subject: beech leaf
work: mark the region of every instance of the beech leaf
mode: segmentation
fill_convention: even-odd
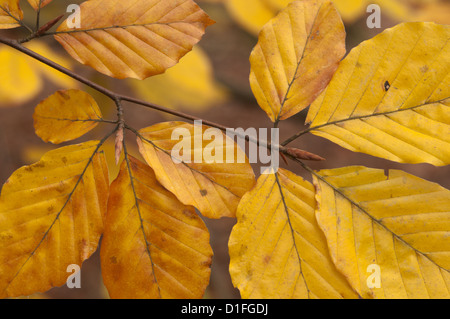
[[[130,78],[144,79],[150,76],[162,73],[168,68],[174,66],[201,38],[205,31],[206,27],[214,23],[205,12],[201,10],[193,0],[146,0],[132,1],[110,0],[90,0],[81,4],[81,24],[79,28],[69,28],[67,20],[58,27],[55,38],[74,59],[112,77],[121,79]]]

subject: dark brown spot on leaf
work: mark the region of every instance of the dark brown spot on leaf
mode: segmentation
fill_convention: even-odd
[[[201,191],[200,189],[200,193],[202,196],[206,196],[207,194],[207,190],[202,189]]]

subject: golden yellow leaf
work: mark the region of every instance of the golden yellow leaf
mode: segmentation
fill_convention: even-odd
[[[85,134],[97,126],[98,121],[102,119],[101,112],[95,100],[86,92],[79,90],[61,90],[48,97],[36,106],[35,111],[33,115],[35,132],[43,141],[57,144],[75,139]]]
[[[0,29],[6,29],[15,28],[20,26],[20,22],[23,18],[23,13],[19,6],[19,0],[0,0]]]
[[[240,198],[254,186],[255,180],[253,171],[244,152],[230,139],[217,129],[212,129],[206,126],[194,125],[182,122],[168,122],[157,124],[139,131],[138,143],[140,151],[146,161],[154,170],[159,182],[176,196],[182,203],[196,207],[205,216],[211,218],[234,217]],[[227,163],[227,159],[234,163]],[[213,134],[208,138],[209,133]],[[232,155],[227,156],[231,151]]]
[[[211,63],[207,55],[198,47],[194,47],[194,49],[183,58],[180,63],[168,70],[163,74],[143,80],[131,80],[131,86],[136,92],[141,97],[156,104],[175,109],[186,109],[199,111],[203,111],[209,107],[216,105],[224,101],[227,96],[225,89],[215,80]]]
[[[122,163],[118,178],[111,185],[105,229],[101,247],[101,262],[103,279],[111,298],[201,298],[209,282],[212,251],[209,242],[209,233],[205,225],[192,206],[185,206],[178,199],[159,184],[152,169],[131,156]]]
[[[316,221],[314,214],[315,206],[315,191],[313,185],[292,173],[280,168],[277,173],[261,175],[255,187],[242,198],[237,211],[237,222],[232,231],[229,243],[230,260],[230,272],[234,285],[239,288],[242,298],[358,298],[346,280],[335,268],[328,251],[326,240]]]
[[[36,10],[38,10],[38,8],[42,8],[51,2],[53,0],[28,0],[28,1],[32,7]]]
[[[81,6],[81,27],[72,29],[68,27],[67,20],[61,24],[57,30],[55,37],[73,58],[82,63],[90,66],[102,73],[117,78],[132,78],[143,79],[153,75],[163,73],[166,69],[175,65],[202,37],[206,27],[214,23],[192,0],[158,0],[136,1],[104,0],[92,0],[84,2]]]
[[[396,21],[427,21],[445,24],[449,23],[449,11],[450,5],[447,0],[419,0],[417,1],[405,0],[333,0],[333,2],[343,20],[347,24],[351,24],[359,20],[364,21],[372,12],[367,11],[369,5],[374,4],[379,5],[381,10],[382,20],[385,16]],[[231,15],[236,22],[249,32],[257,36],[263,26],[281,10],[295,0],[224,0]]]
[[[307,107],[311,104],[327,85],[338,66],[340,60],[345,54],[345,28],[336,10],[331,1],[314,0],[294,1],[275,18],[265,25],[259,36],[259,40],[250,57],[251,66],[250,81],[252,90],[260,106],[268,115],[273,122],[289,118]]]
[[[5,45],[0,45],[0,107],[7,107],[19,105],[29,100],[37,95],[43,87],[44,80],[48,79],[52,81],[54,85],[63,88],[69,88],[78,86],[77,82],[71,78],[23,54]],[[43,43],[39,41],[33,41],[26,44],[28,48],[48,58],[53,61],[70,69],[72,68],[71,62],[60,56]]]
[[[46,153],[38,163],[20,168],[14,172],[2,188],[0,203],[0,298],[28,295],[65,284],[68,277],[67,267],[72,264],[80,265],[96,250],[100,236],[103,231],[103,219],[106,212],[109,184],[107,167],[103,155],[98,152],[98,141],[91,141],[81,144],[64,147]]]
[[[43,75],[48,79],[55,85],[63,89],[77,87],[78,83],[72,78],[56,70],[51,67],[41,63],[42,62],[37,61],[30,57],[25,57],[31,62],[29,62],[35,70]],[[28,48],[47,58],[48,59],[61,65],[68,69],[73,69],[73,64],[71,60],[59,54],[59,53],[55,48],[51,48],[44,43],[39,41],[35,40],[25,44],[24,45]],[[24,55],[18,52],[15,54],[19,54]]]
[[[428,163],[439,166],[450,164],[450,27],[431,23],[406,23],[387,30],[374,38],[359,45],[343,60],[326,90],[312,105],[307,116],[307,123],[311,123],[310,129],[313,134],[321,136],[355,152],[361,152],[398,162],[413,163]]]
[[[314,183],[316,187],[318,204],[316,214],[319,224],[326,235],[331,255],[337,267],[348,279],[351,285],[365,298],[450,298],[450,191],[438,185],[400,171],[391,170],[386,177],[384,170],[361,167],[348,167],[340,169],[319,171],[324,180],[314,177]]]

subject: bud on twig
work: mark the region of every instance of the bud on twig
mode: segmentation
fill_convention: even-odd
[[[324,161],[325,159],[315,154],[302,150],[295,148],[288,148],[286,151],[287,154],[291,156],[301,160],[320,161]]]

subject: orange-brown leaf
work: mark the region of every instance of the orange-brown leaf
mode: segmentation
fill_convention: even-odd
[[[81,6],[81,23],[80,28],[69,29],[67,22],[63,22],[57,30],[56,38],[73,58],[84,64],[88,65],[100,72],[116,78],[132,78],[143,79],[153,75],[162,73],[168,68],[176,64],[201,38],[205,31],[206,27],[214,23],[205,12],[201,10],[193,0],[150,0],[132,1],[110,0],[92,0],[84,2]]]

